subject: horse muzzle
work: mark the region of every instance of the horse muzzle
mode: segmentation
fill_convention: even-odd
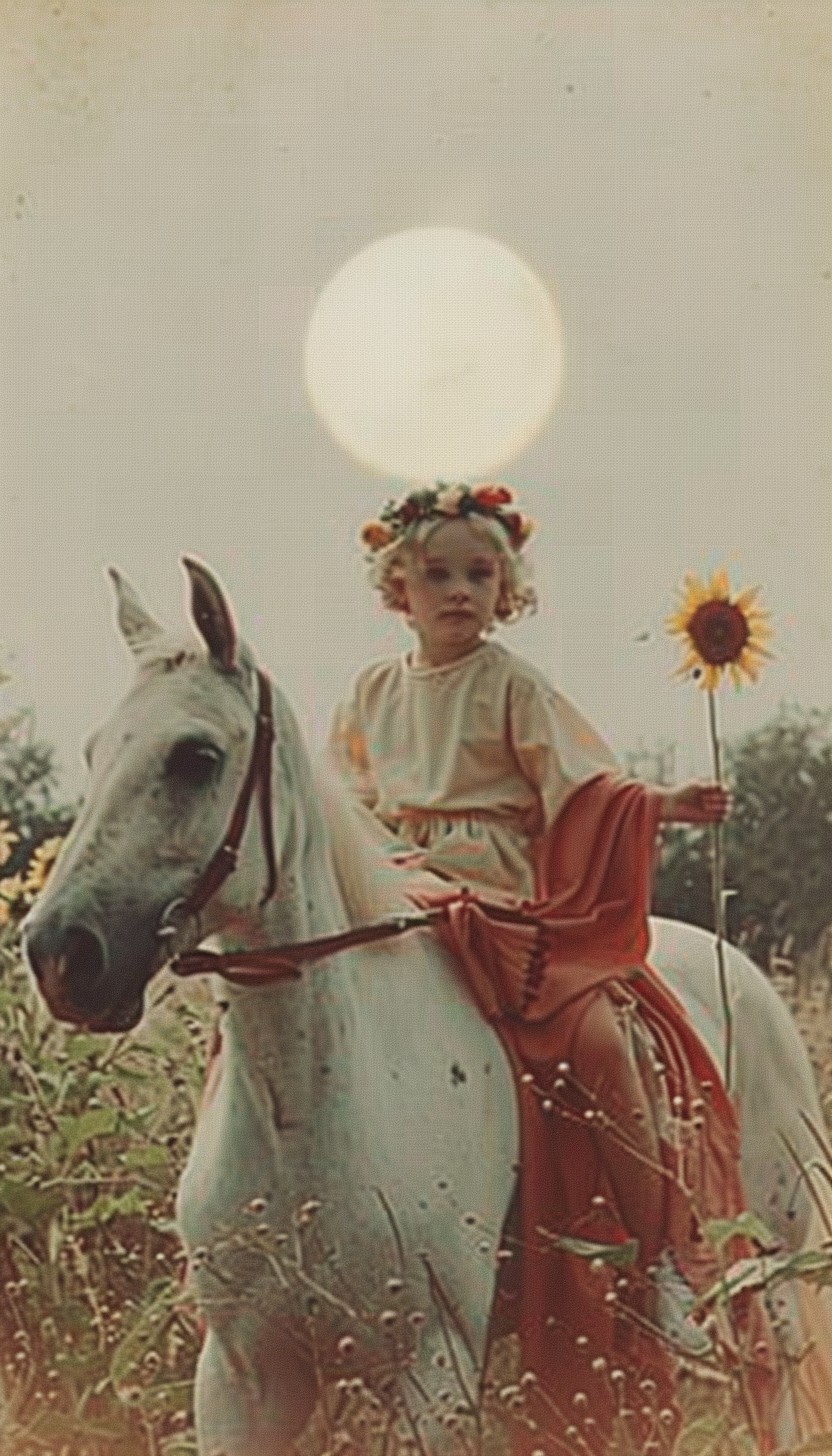
[[[105,947],[96,932],[81,924],[70,925],[57,937],[47,925],[38,925],[36,920],[24,928],[23,945],[26,958],[51,1013],[57,1019],[92,1031],[119,1032],[131,1029],[140,1020],[142,1012],[142,996],[120,1005],[115,1005],[107,972]]]

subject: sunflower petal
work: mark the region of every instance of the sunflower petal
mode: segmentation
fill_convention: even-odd
[[[693,611],[704,602],[708,600],[709,594],[707,584],[692,573],[688,573],[685,578],[685,588],[684,597],[689,610]]]
[[[680,610],[666,619],[666,629],[670,635],[684,635],[687,631],[688,624],[692,615],[687,609],[683,610]]]
[[[738,664],[740,671],[752,682],[758,681],[760,667],[746,647],[741,655]]]
[[[710,585],[710,596],[718,600],[729,600],[730,596],[730,586],[727,572],[724,567],[719,567],[712,573]]]

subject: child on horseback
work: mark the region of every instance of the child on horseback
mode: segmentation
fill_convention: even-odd
[[[373,582],[386,606],[404,615],[417,640],[411,653],[372,664],[358,674],[332,725],[331,753],[391,862],[407,867],[416,904],[447,903],[446,939],[482,1008],[499,1030],[517,1077],[521,1129],[519,1322],[524,1361],[557,1401],[584,1395],[606,1361],[623,1365],[672,1405],[672,1353],[706,1358],[712,1340],[689,1316],[694,1294],[715,1272],[702,1229],[706,1217],[737,1214],[743,1204],[737,1169],[738,1137],[733,1111],[682,1007],[646,964],[647,916],[657,828],[662,822],[715,823],[727,815],[728,795],[719,783],[693,783],[671,790],[625,780],[605,742],[575,708],[534,667],[489,637],[495,623],[515,620],[536,604],[522,552],[532,528],[505,484],[420,489],[393,503],[361,531]],[[610,1245],[636,1239],[638,1251],[632,1271],[586,1260],[556,1241],[566,1236]],[[552,1330],[567,1335],[554,1365]],[[605,1419],[612,1422],[617,1397],[611,1392]],[[593,1415],[604,1406],[591,1389]]]

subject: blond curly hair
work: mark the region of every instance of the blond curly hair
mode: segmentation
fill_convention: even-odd
[[[512,548],[505,530],[498,520],[483,516],[466,516],[466,523],[475,531],[483,536],[500,558],[501,583],[494,614],[497,621],[507,623],[518,620],[521,616],[533,613],[537,607],[537,596],[531,580],[531,569],[525,558]],[[383,605],[391,610],[402,613],[408,611],[404,591],[405,561],[422,551],[436,530],[448,523],[450,518],[439,516],[415,522],[402,537],[374,553],[369,562],[368,577],[371,585],[379,592]]]

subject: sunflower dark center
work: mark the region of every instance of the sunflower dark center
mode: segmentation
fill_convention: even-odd
[[[696,609],[688,625],[688,633],[699,655],[710,666],[720,666],[737,661],[749,638],[749,627],[746,617],[739,607],[725,600],[705,602]]]

